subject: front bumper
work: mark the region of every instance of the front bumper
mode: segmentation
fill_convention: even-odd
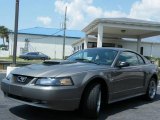
[[[74,86],[62,86],[52,87],[40,86],[36,86],[33,84],[29,84],[31,83],[24,85],[16,84],[12,83],[8,80],[7,79],[3,79],[1,83],[1,88],[7,98],[13,99],[17,101],[23,102],[23,103],[39,107],[47,108],[57,110],[74,110],[78,108],[79,107],[80,99],[80,94],[79,89]]]

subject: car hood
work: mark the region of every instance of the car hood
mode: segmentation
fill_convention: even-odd
[[[16,69],[13,71],[12,70],[12,74],[25,75],[25,76],[40,77],[55,77],[61,74],[63,76],[64,74],[64,76],[68,74],[73,74],[77,73],[82,72],[93,70],[96,70],[102,68],[100,69],[106,68],[106,65],[99,65],[92,63],[75,62],[63,61],[48,61],[46,62],[45,62],[41,64],[34,64],[23,67]]]

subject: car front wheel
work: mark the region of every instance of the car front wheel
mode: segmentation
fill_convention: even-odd
[[[147,91],[145,96],[147,100],[154,100],[155,96],[156,98],[157,88],[157,84],[155,79],[153,78],[152,77],[148,85]]]
[[[86,117],[93,118],[97,118],[99,115],[101,109],[102,93],[101,89],[101,85],[97,83],[90,85],[87,90],[85,94],[83,104],[82,103],[83,108],[82,111],[83,109],[83,113]]]

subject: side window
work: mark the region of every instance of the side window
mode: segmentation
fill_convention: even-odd
[[[32,53],[28,53],[27,55],[32,55]]]
[[[32,55],[37,55],[37,53],[32,53]]]
[[[45,55],[42,53],[37,53],[40,55]]]
[[[32,52],[32,53],[29,54],[31,55],[38,55],[40,53],[36,52]]]
[[[144,65],[145,63],[143,59],[141,59],[143,58],[138,55],[137,56],[138,60],[140,65]]]
[[[135,66],[139,64],[139,62],[136,54],[132,52],[123,52],[119,55],[118,62],[128,62],[130,66]]]

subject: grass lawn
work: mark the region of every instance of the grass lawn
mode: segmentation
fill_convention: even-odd
[[[17,57],[16,60],[17,63],[24,64],[22,63],[26,64],[30,64],[41,63],[45,60],[27,60],[21,59]],[[13,59],[13,57],[2,57],[4,58],[0,57],[0,62],[4,62],[5,64],[5,62],[12,63]]]

